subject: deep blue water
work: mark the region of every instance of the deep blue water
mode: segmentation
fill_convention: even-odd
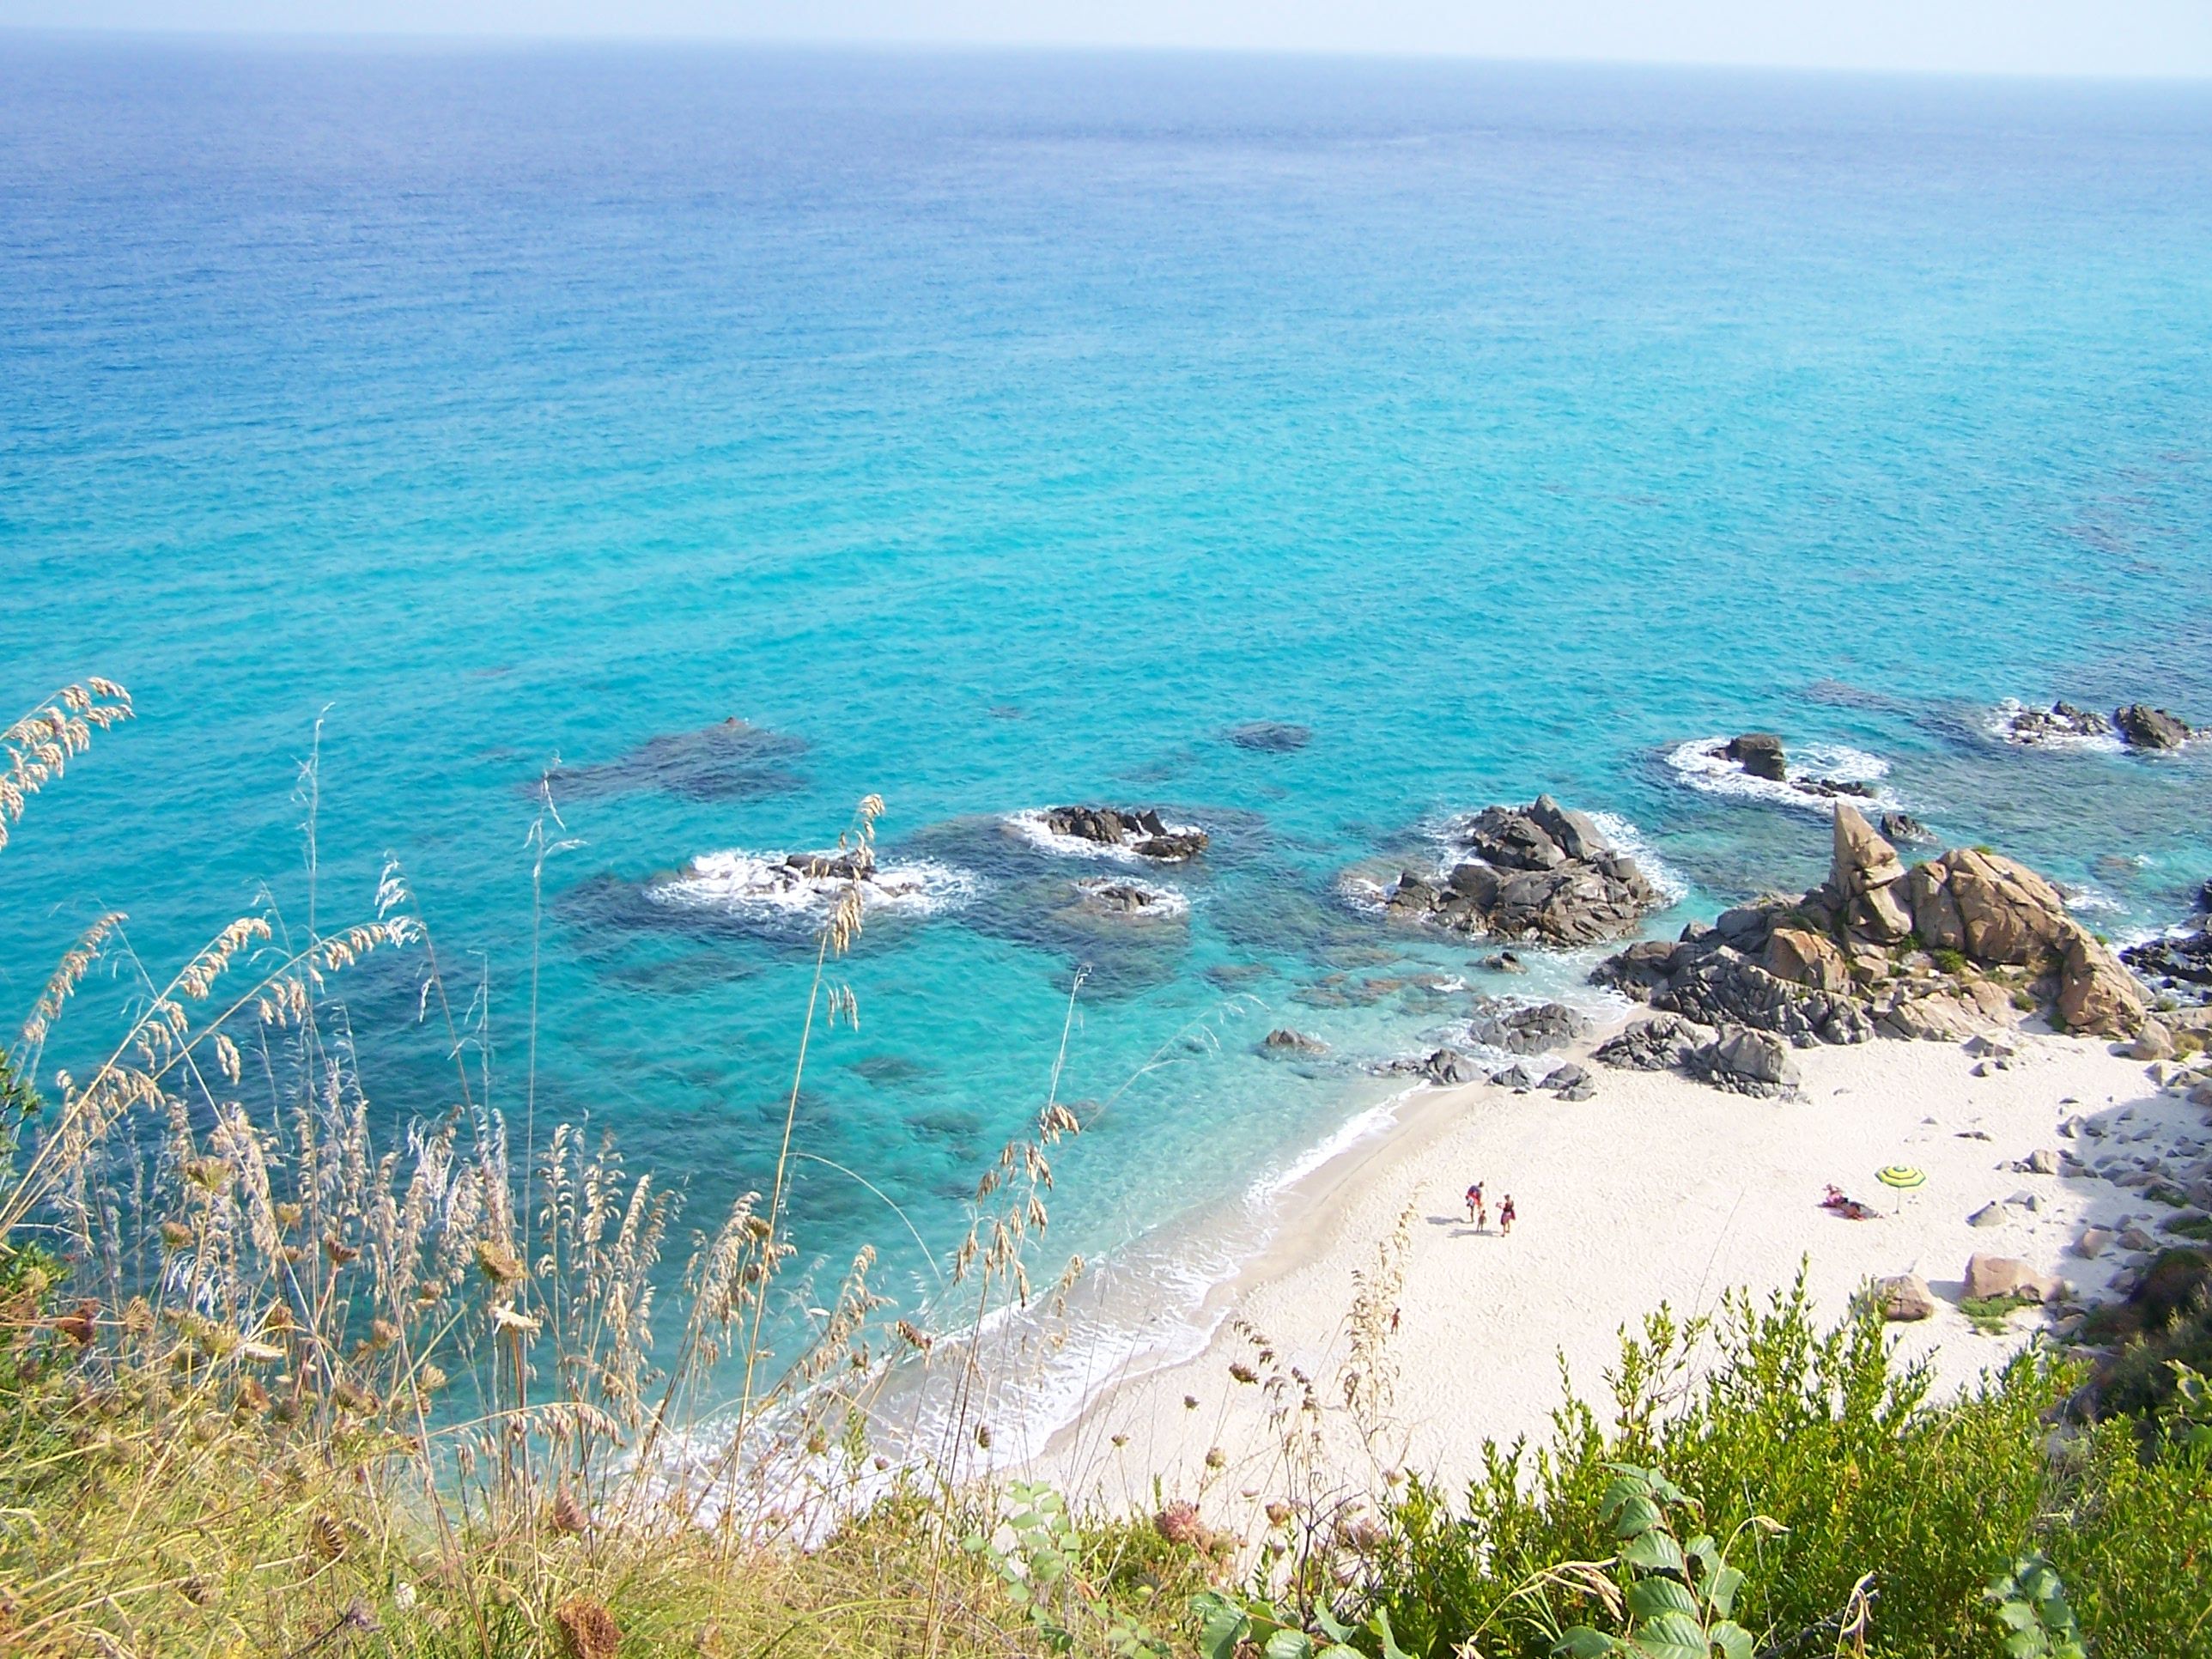
[[[0,39],[0,659],[14,704],[90,672],[130,684],[143,715],[37,804],[0,861],[0,1005],[22,1006],[96,903],[126,904],[141,951],[173,959],[270,884],[301,902],[295,767],[325,706],[322,916],[364,912],[384,850],[406,864],[457,981],[487,976],[501,1103],[515,1104],[527,1019],[530,782],[557,752],[571,850],[549,877],[538,1111],[588,1115],[692,1192],[693,1221],[766,1176],[809,975],[793,926],[652,901],[641,886],[702,853],[822,846],[874,790],[890,860],[927,860],[965,902],[874,921],[847,967],[863,1024],[816,1047],[799,1144],[866,1175],[942,1247],[981,1164],[1041,1103],[1078,964],[1087,963],[1063,1094],[1114,1103],[1061,1161],[1056,1237],[1095,1255],[1267,1177],[1384,1091],[1356,1068],[1449,1023],[1457,994],[1356,988],[1418,967],[1467,974],[1475,951],[1397,939],[1338,895],[1345,866],[1413,847],[1440,816],[1543,788],[1628,820],[1698,908],[1818,872],[1826,828],[1816,812],[1690,787],[1664,757],[1687,741],[1756,726],[1887,762],[1884,788],[1952,839],[1997,843],[2074,884],[2112,932],[2173,921],[2212,867],[2212,760],[2010,749],[1985,731],[2000,699],[2151,700],[2212,720],[2212,88],[1200,58],[357,49],[68,42]],[[996,815],[1078,798],[1156,801],[1217,830],[1183,921],[1115,933],[1060,917],[1074,866],[1023,849]],[[804,1164],[795,1220],[810,1255],[881,1242],[896,1291],[927,1283],[898,1220],[864,1187]],[[391,1117],[450,1103],[452,1081],[396,1040],[371,1077]],[[703,775],[677,737],[735,715],[788,739]],[[1334,1040],[1332,1063],[1287,1069],[1250,1047],[1286,1021]],[[1223,730],[1262,718],[1312,729],[1296,753],[1238,749]],[[379,969],[357,990],[365,1021],[412,1012],[404,973]],[[98,1033],[99,987],[53,1059]]]

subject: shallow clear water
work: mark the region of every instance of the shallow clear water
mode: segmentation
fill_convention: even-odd
[[[2008,749],[1985,729],[1999,699],[2149,700],[2212,720],[2212,93],[2204,89],[1209,58],[82,46],[14,38],[0,46],[0,540],[9,696],[97,672],[129,683],[144,715],[36,805],[0,865],[0,1001],[22,1006],[96,903],[127,904],[141,950],[173,957],[270,883],[300,902],[295,765],[325,704],[322,915],[365,911],[382,851],[405,861],[457,978],[487,974],[506,1101],[515,1101],[526,1023],[530,783],[557,752],[573,849],[550,876],[538,1111],[589,1115],[691,1193],[695,1221],[768,1173],[810,967],[787,909],[658,902],[645,885],[700,854],[820,847],[875,790],[889,858],[950,872],[936,911],[883,912],[847,966],[863,1024],[816,1046],[799,1144],[868,1178],[936,1249],[957,1238],[977,1170],[1041,1104],[1081,964],[1063,1096],[1113,1103],[1060,1160],[1056,1238],[1095,1255],[1268,1179],[1389,1090],[1358,1062],[1407,1050],[1464,1012],[1460,993],[1368,981],[1473,972],[1475,951],[1392,937],[1337,893],[1346,866],[1412,850],[1444,815],[1542,789],[1629,820],[1698,908],[1819,872],[1826,828],[1817,811],[1698,787],[1667,758],[1691,740],[1760,726],[1886,764],[1881,786],[1950,840],[1993,842],[2080,886],[2110,932],[2167,922],[2212,869],[2212,759]],[[1112,929],[1065,914],[1076,865],[1005,833],[1000,815],[1067,799],[1153,801],[1216,832],[1198,865],[1151,875],[1188,897],[1186,917]],[[873,1238],[902,1294],[932,1281],[885,1200],[827,1164],[801,1164],[800,1243],[830,1264]],[[416,1047],[371,1045],[382,1109],[442,1106],[453,1085]],[[415,1006],[405,973],[379,968],[356,986],[365,1020],[401,1022]],[[730,756],[674,741],[733,715],[791,740]],[[1282,1022],[1330,1039],[1328,1060],[1289,1066],[1252,1052]],[[1255,752],[1222,737],[1254,719],[1309,726],[1304,750]],[[1571,985],[1559,962],[1504,988]]]

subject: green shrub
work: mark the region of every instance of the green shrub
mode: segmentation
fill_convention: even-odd
[[[1611,1375],[1611,1425],[1578,1399],[1558,1412],[1548,1447],[1482,1448],[1482,1470],[1457,1508],[1437,1489],[1417,1482],[1394,1515],[1395,1544],[1371,1592],[1409,1651],[1445,1656],[1481,1628],[1486,1655],[1544,1655],[1562,1627],[1583,1620],[1587,1597],[1557,1585],[1531,1595],[1523,1587],[1558,1562],[1602,1560],[1614,1549],[1603,1501],[1619,1462],[1662,1469],[1701,1510],[1703,1529],[1725,1539],[1765,1516],[1783,1529],[1747,1534],[1737,1563],[1747,1576],[1733,1616],[1766,1641],[1835,1625],[1869,1573],[1878,1595],[1869,1630],[1881,1651],[1980,1657],[1992,1651],[1993,1626],[1984,1591],[2032,1547],[2045,1480],[2043,1413],[2067,1393],[2070,1376],[2024,1358],[1958,1403],[1929,1404],[1924,1370],[1896,1363],[1878,1316],[1868,1311],[1824,1334],[1814,1328],[1802,1284],[1760,1304],[1733,1297],[1715,1326],[1655,1316]]]

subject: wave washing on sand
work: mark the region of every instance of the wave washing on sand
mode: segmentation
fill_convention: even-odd
[[[1049,827],[1044,809],[1027,809],[1005,814],[1000,821],[1011,831],[1038,848],[1058,856],[1105,860],[1131,865],[1158,864],[1161,860],[1148,859],[1127,845],[1114,845],[1056,832]],[[1167,822],[1164,827],[1170,835],[1180,836],[1200,832],[1201,826]]]
[[[760,921],[805,920],[825,912],[853,879],[848,874],[825,872],[842,855],[836,853],[799,854],[733,849],[698,854],[682,874],[653,883],[647,890],[657,902],[671,905],[714,909]],[[973,896],[979,884],[971,873],[931,860],[877,865],[857,878],[866,908],[926,915],[959,906]]]
[[[1869,795],[1840,797],[1872,807],[1894,809],[1902,804],[1891,791],[1875,786],[1889,773],[1889,763],[1870,753],[1844,744],[1810,744],[1792,746],[1788,752],[1792,781],[1778,781],[1749,775],[1736,763],[1718,753],[1730,739],[1717,735],[1681,744],[1665,754],[1665,763],[1683,783],[1703,793],[1755,799],[1809,811],[1832,813],[1835,798],[1797,787],[1797,780],[1869,785]]]

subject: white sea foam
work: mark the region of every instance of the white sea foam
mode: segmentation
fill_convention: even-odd
[[[1044,809],[1028,809],[1005,814],[1000,821],[1012,832],[1042,849],[1060,856],[1107,860],[1125,864],[1152,866],[1168,861],[1146,858],[1130,846],[1103,843],[1054,831],[1049,827]],[[1163,822],[1170,834],[1196,833],[1202,826]]]
[[[2095,750],[2118,753],[2127,746],[2120,734],[2107,723],[2106,730],[2094,734],[2057,733],[2025,738],[2016,732],[2014,723],[2020,715],[2032,711],[2019,700],[2008,697],[1985,712],[1982,724],[1986,736],[2018,747]]]
[[[1835,799],[1807,792],[1787,781],[1777,781],[1751,775],[1717,751],[1730,740],[1716,735],[1680,744],[1665,755],[1666,763],[1685,784],[1703,793],[1742,797],[1815,812],[1832,813]],[[1888,763],[1870,753],[1844,744],[1804,744],[1789,749],[1790,769],[1795,777],[1876,785],[1889,771]],[[1901,804],[1892,792],[1875,786],[1870,797],[1841,797],[1878,808],[1895,808]]]
[[[1177,919],[1188,915],[1191,902],[1186,894],[1172,887],[1133,878],[1102,876],[1085,878],[1075,884],[1080,890],[1095,896],[1109,888],[1131,888],[1147,895],[1151,902],[1141,908],[1118,914],[1133,921]]]
[[[1607,811],[1595,811],[1587,814],[1618,850],[1635,861],[1659,895],[1664,906],[1670,908],[1683,902],[1689,891],[1689,884],[1656,854],[1638,825],[1625,817]]]
[[[787,853],[732,849],[698,854],[681,874],[654,883],[647,890],[656,901],[673,906],[711,909],[765,920],[802,919],[826,911],[848,884],[842,876],[811,874],[788,863]],[[878,865],[859,882],[863,904],[867,908],[923,915],[960,906],[972,897],[979,886],[973,874],[930,860]],[[839,855],[825,852],[817,856],[826,861]]]

